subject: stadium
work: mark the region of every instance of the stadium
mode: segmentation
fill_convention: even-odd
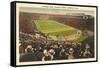
[[[20,48],[20,60],[21,62],[30,61],[36,61],[53,60],[71,59],[89,58],[95,57],[94,56],[94,46],[93,48],[94,40],[93,42],[94,34],[94,17],[90,15],[86,15],[85,13],[81,13],[72,15],[64,15],[50,14],[38,13],[34,13],[20,12],[19,21],[19,28]],[[29,58],[25,58],[25,53],[32,51],[32,56],[29,57],[35,57],[30,60]],[[89,49],[89,52],[87,53],[84,51],[87,49]],[[27,50],[30,49],[32,50]],[[33,54],[34,52],[34,56]]]

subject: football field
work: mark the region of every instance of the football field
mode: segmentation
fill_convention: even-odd
[[[75,28],[64,24],[58,22],[53,20],[35,20],[35,25],[36,23],[37,29],[41,32],[42,32],[46,34],[58,36],[63,36],[75,34],[75,33],[79,30]]]

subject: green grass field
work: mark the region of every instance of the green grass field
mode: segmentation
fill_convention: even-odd
[[[35,23],[38,30],[39,31],[46,34],[54,36],[69,36],[74,34],[77,33],[78,29],[75,28],[70,26],[59,23],[57,21],[51,20],[35,20]],[[82,35],[80,36],[81,37],[75,40],[72,41],[74,42],[81,42],[85,40],[88,36],[88,34],[83,32],[82,31]]]
[[[59,23],[53,20],[35,20],[35,25],[36,23],[37,29],[41,32],[42,32],[46,34],[58,36],[62,36],[71,35],[77,32],[78,29],[74,28],[70,26]]]

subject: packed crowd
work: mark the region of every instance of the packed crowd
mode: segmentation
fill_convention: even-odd
[[[61,60],[76,59],[85,58],[89,58],[93,57],[93,53],[91,51],[90,45],[88,44],[83,45],[82,43],[66,42],[68,41],[64,42],[66,41],[53,41],[55,40],[49,41],[43,38],[34,37],[34,39],[30,37],[32,37],[30,34],[30,36],[26,34],[26,35],[21,34],[20,45],[20,62],[36,61],[44,61],[57,60]],[[44,39],[45,41],[45,42],[43,41]]]

